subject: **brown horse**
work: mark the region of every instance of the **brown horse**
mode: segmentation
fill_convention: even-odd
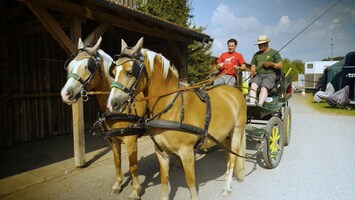
[[[123,53],[116,63],[122,63],[119,71],[112,71],[115,76],[115,80],[127,88],[132,88],[135,84],[135,93],[143,92],[147,100],[150,113],[158,119],[178,122],[181,118],[181,110],[182,100],[184,103],[184,116],[183,123],[193,125],[199,127],[204,127],[204,119],[206,115],[206,106],[193,91],[183,91],[183,101],[180,97],[175,99],[176,93],[173,92],[179,90],[178,75],[174,67],[170,65],[170,61],[161,55],[149,50],[142,49],[143,43],[142,37],[132,49],[132,55],[140,55],[144,58],[144,62],[140,62],[141,58]],[[213,88],[207,91],[210,98],[211,106],[211,120],[208,131],[213,137],[219,141],[224,141],[228,148],[240,155],[245,156],[246,143],[244,130],[246,122],[246,103],[242,94],[238,89],[225,85]],[[194,146],[197,142],[200,136],[176,130],[150,127],[151,131],[157,144],[155,147],[160,166],[162,188],[161,199],[169,199],[169,194],[168,187],[170,154],[175,154],[179,156],[182,162],[185,173],[185,178],[190,191],[190,195],[191,199],[199,199],[195,185],[195,166]],[[244,179],[245,167],[245,159],[228,153],[227,160],[226,181],[222,193],[223,196],[229,196],[232,191],[231,184],[234,172],[237,179],[241,181]],[[127,99],[132,95],[117,88],[112,88],[108,103],[108,109],[122,110],[126,105]],[[211,140],[207,138],[201,146],[202,149],[208,148],[217,145]],[[174,102],[169,110],[167,106]],[[123,47],[126,43],[122,40]],[[141,74],[137,76],[137,70]]]
[[[80,98],[80,93],[84,88],[90,91],[109,91],[111,83],[113,82],[113,78],[108,75],[108,71],[113,61],[111,57],[99,48],[101,41],[101,37],[94,46],[90,48],[88,47],[84,48],[84,45],[81,39],[79,39],[77,56],[70,62],[67,68],[68,74],[68,79],[61,91],[62,100],[69,105],[76,102],[77,99]],[[140,199],[139,195],[141,190],[141,186],[138,179],[137,172],[137,135],[131,136],[118,136],[110,138],[109,141],[111,145],[115,164],[115,182],[112,188],[112,194],[119,194],[121,191],[121,185],[123,180],[123,176],[121,168],[121,143],[125,143],[127,152],[129,159],[129,169],[132,176],[133,190],[129,197],[132,199]],[[133,109],[133,114],[140,116],[144,116],[147,109],[147,106],[145,102],[135,103],[135,109]],[[102,112],[106,111],[106,106],[108,97],[108,93],[106,94],[102,94],[96,95],[96,97]],[[106,126],[112,129],[127,127],[131,123],[125,122],[107,122]]]

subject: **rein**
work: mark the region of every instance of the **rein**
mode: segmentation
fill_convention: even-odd
[[[215,80],[221,76],[225,75],[229,70],[225,73],[219,74],[219,75],[199,82],[194,85],[190,86],[182,86],[181,88],[174,90],[162,93],[155,95],[139,98],[138,98],[135,100],[139,102],[141,101],[145,101],[152,98],[156,98],[165,96],[176,93],[177,92],[184,91],[182,92],[189,91],[193,91],[193,89],[198,89],[205,88],[206,85],[213,82]],[[230,70],[232,70],[231,68]]]
[[[194,85],[195,86],[182,87],[178,89],[160,94],[141,98],[134,99],[134,93],[140,79],[143,71],[146,71],[143,57],[138,54],[130,55],[121,54],[122,57],[128,59],[126,62],[133,60],[132,73],[136,78],[136,79],[132,86],[128,89],[122,84],[116,81],[110,86],[113,88],[117,88],[129,95],[128,102],[133,103],[136,101],[144,101],[156,97],[160,97],[176,93],[171,102],[161,111],[152,117],[147,119],[137,118],[135,123],[132,125],[122,129],[118,129],[114,132],[101,131],[104,133],[102,134],[98,134],[108,137],[119,135],[121,136],[130,135],[136,130],[140,133],[143,129],[148,134],[159,151],[163,151],[162,147],[158,144],[150,130],[150,127],[168,129],[180,131],[201,136],[197,141],[195,145],[195,150],[201,151],[200,147],[204,142],[206,137],[222,148],[236,156],[247,159],[252,157],[239,155],[226,147],[209,133],[208,130],[211,119],[211,107],[208,94],[201,90],[204,84]],[[202,101],[206,103],[206,112],[204,124],[204,129],[193,125],[183,123],[184,117],[184,103],[183,92],[192,90]],[[179,96],[181,97],[180,116],[179,122],[174,121],[157,119],[163,114],[169,111],[173,106]],[[207,82],[211,82],[225,74],[220,74],[219,76],[210,78]],[[110,74],[113,78],[113,68],[111,65],[110,70]],[[98,123],[102,124],[103,119],[99,119]],[[139,70],[136,68],[139,67]]]

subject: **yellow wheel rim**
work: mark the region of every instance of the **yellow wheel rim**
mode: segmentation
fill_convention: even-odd
[[[290,127],[290,123],[291,119],[290,121],[290,115],[286,117],[288,118],[285,120],[287,120],[286,123],[286,133],[287,139],[289,137]]]
[[[277,157],[277,152],[278,152],[280,148],[279,144],[280,136],[279,131],[279,127],[277,126],[272,129],[272,132],[270,136],[270,156],[273,158]]]

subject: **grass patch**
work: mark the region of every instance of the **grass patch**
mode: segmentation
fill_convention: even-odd
[[[324,100],[318,103],[313,101],[313,94],[309,94],[311,95],[307,95],[309,100],[309,105],[315,110],[320,112],[333,114],[338,115],[355,116],[355,106],[353,105],[346,106],[342,107],[335,107],[331,106]]]

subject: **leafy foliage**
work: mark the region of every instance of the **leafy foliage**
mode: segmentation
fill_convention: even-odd
[[[139,8],[140,10],[169,21],[185,27],[189,26],[188,25],[188,21],[193,17],[190,14],[191,8],[189,0],[148,0],[147,3],[142,4],[142,0],[138,0],[136,4],[141,5]]]
[[[291,61],[290,60],[286,58],[287,59],[283,59],[283,64],[282,71],[286,74],[291,67],[292,69],[289,74],[289,75],[292,79],[292,81],[297,81],[298,78],[298,74],[300,74],[304,73],[304,64],[301,60],[297,60]]]
[[[345,58],[343,57],[345,56],[338,56],[333,58],[329,57],[321,60],[322,61],[339,61]]]
[[[188,60],[189,67],[188,68],[188,81],[191,83],[195,83],[203,79],[207,78],[208,74],[213,70],[213,68],[211,64],[213,60],[210,49],[211,49],[212,45],[212,43],[208,43],[201,49],[189,55]],[[188,46],[188,51],[190,52],[195,49],[197,48],[201,45],[200,43],[195,41],[194,44]],[[199,32],[205,31],[205,27],[198,27],[200,28],[193,27],[193,29]]]
[[[197,32],[201,32],[205,30],[205,27],[197,27],[188,21],[194,17],[189,13],[192,11],[191,4],[190,0],[148,0],[146,4],[142,4],[142,0],[138,0],[136,4],[140,5],[139,9],[150,14],[161,18],[177,24],[184,27],[189,27]],[[212,59],[210,50],[212,45],[212,43],[207,44],[201,49],[193,53],[188,56],[188,82],[192,83],[205,78],[212,69],[211,65]],[[188,52],[193,52],[191,51],[200,47],[202,43],[194,41],[194,43],[188,46]]]

